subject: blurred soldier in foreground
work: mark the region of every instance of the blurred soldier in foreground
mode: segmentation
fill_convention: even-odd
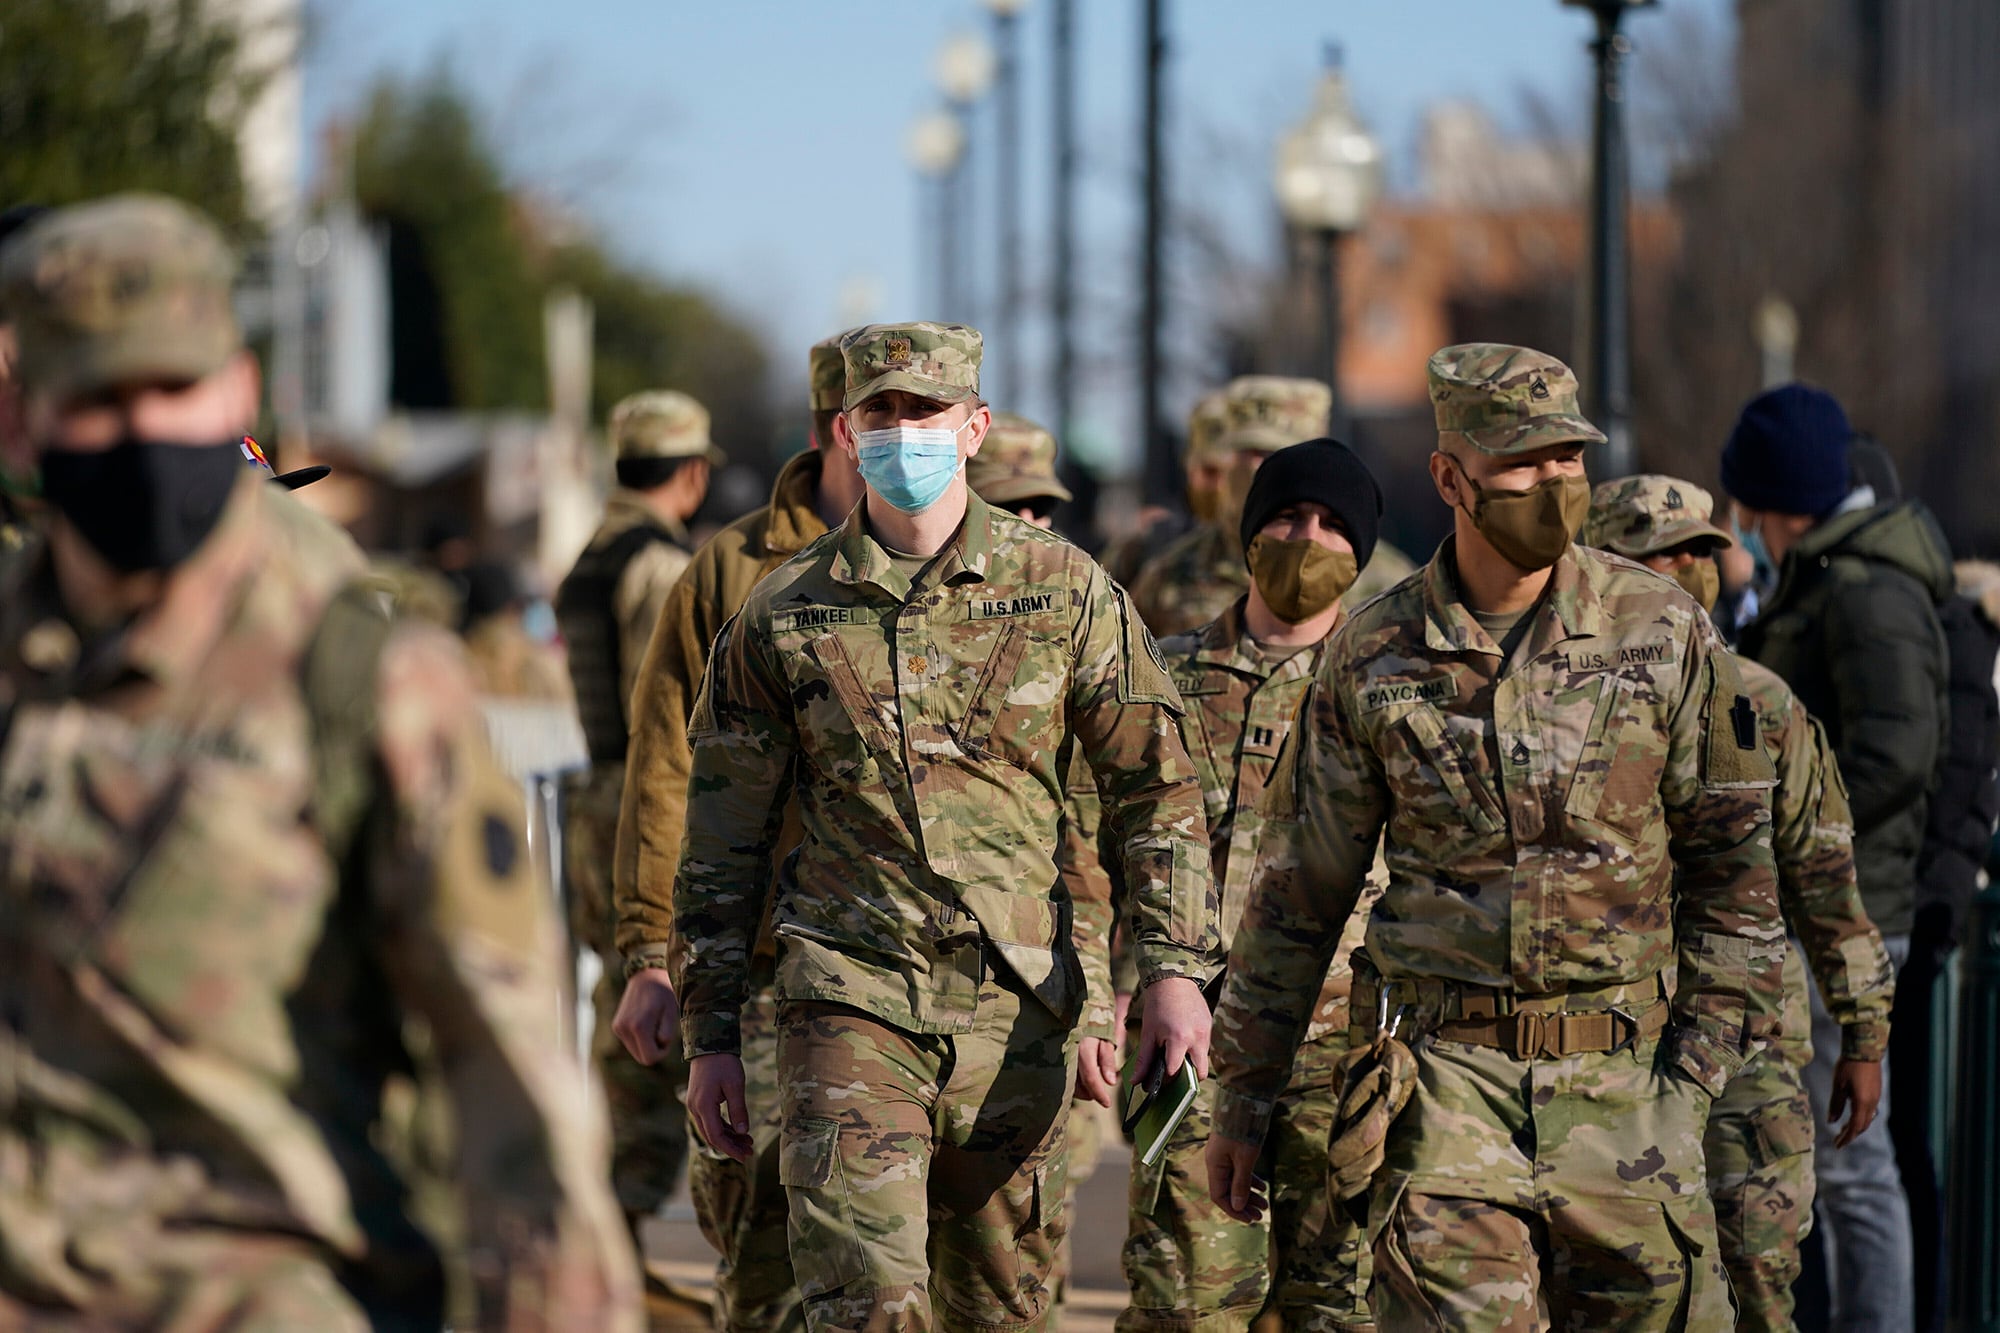
[[[1256,471],[1273,451],[1325,434],[1332,393],[1316,380],[1257,375],[1237,378],[1223,392],[1220,429],[1199,456],[1205,468],[1221,473],[1212,518],[1149,561],[1132,584],[1133,598],[1150,630],[1161,636],[1195,630],[1213,621],[1248,590],[1250,580],[1238,531],[1245,497]],[[1381,545],[1371,567],[1347,594],[1346,604],[1352,608],[1403,578],[1414,568],[1402,553]],[[1191,444],[1190,465],[1197,463]]]
[[[617,945],[626,979],[613,1027],[625,1050],[641,1064],[683,1063],[675,1030],[678,1012],[665,968],[672,923],[672,891],[686,820],[691,753],[687,726],[713,641],[762,578],[846,517],[859,501],[863,487],[852,460],[831,441],[832,419],[839,411],[846,374],[836,337],[813,346],[809,364],[814,447],[789,461],[778,475],[769,505],[737,519],[697,552],[664,605],[632,695],[633,732],[617,833],[615,890]],[[690,1189],[702,1232],[719,1253],[716,1319],[724,1333],[799,1333],[805,1319],[787,1245],[788,1208],[779,1173],[779,1132],[783,1110],[777,1074],[776,1002],[772,987],[774,948],[767,928],[761,928],[752,963],[751,995],[740,1017],[747,1100],[760,1117],[752,1132],[756,1150],[745,1163],[698,1141],[691,1146]],[[798,842],[796,809],[788,803],[774,854],[774,865]]]
[[[238,442],[257,411],[257,369],[230,316],[231,259],[215,227],[180,203],[129,195],[53,215],[16,240],[0,269],[0,298],[18,322],[24,423],[53,513],[43,539],[0,568],[0,1068],[0,1327],[343,1330],[438,1327],[444,1294],[437,1252],[409,1219],[404,1185],[376,1146],[383,1082],[412,1068],[412,1035],[420,1034],[457,1109],[455,1175],[480,1328],[636,1328],[636,1288],[578,1078],[553,1031],[557,928],[522,838],[520,793],[490,764],[458,649],[438,631],[387,619],[353,563],[304,561],[273,516],[274,489],[245,467]]]
[[[1812,1224],[1814,1128],[1803,1076],[1813,1051],[1802,947],[1843,1035],[1832,1088],[1833,1118],[1848,1117],[1833,1146],[1843,1148],[1869,1127],[1880,1099],[1894,985],[1886,950],[1861,905],[1854,869],[1851,816],[1825,732],[1774,672],[1743,659],[1740,668],[1780,780],[1773,794],[1773,843],[1782,911],[1796,941],[1786,958],[1781,1040],[1753,1055],[1712,1109],[1704,1142],[1723,1258],[1738,1300],[1738,1329],[1775,1333],[1793,1328],[1793,1284],[1801,1274],[1800,1244]],[[1712,499],[1704,489],[1668,476],[1638,476],[1599,485],[1581,542],[1638,561],[1677,582],[1707,609],[1715,604],[1720,582],[1712,555],[1732,540],[1710,521]]]
[[[1206,1083],[1163,1157],[1151,1167],[1134,1162],[1124,1266],[1132,1299],[1117,1326],[1134,1333],[1220,1326],[1243,1328],[1268,1306],[1289,1330],[1372,1330],[1367,1302],[1368,1268],[1361,1229],[1342,1207],[1329,1207],[1329,1140],[1336,1117],[1336,1066],[1348,1048],[1349,959],[1380,883],[1374,883],[1351,918],[1318,994],[1303,1042],[1275,1106],[1259,1172],[1271,1191],[1271,1214],[1256,1224],[1235,1220],[1212,1203],[1202,1157],[1212,1118],[1214,1086]],[[1345,445],[1319,438],[1271,454],[1250,484],[1239,530],[1252,585],[1221,617],[1199,631],[1162,640],[1161,649],[1188,709],[1181,731],[1202,781],[1225,944],[1233,936],[1248,896],[1264,824],[1260,804],[1329,637],[1343,618],[1341,599],[1374,554],[1382,497],[1370,473]]]
[[[1826,729],[1853,814],[1856,865],[1862,899],[1898,970],[1911,958],[1916,887],[1930,792],[1947,739],[1949,659],[1938,608],[1954,590],[1948,547],[1931,514],[1914,502],[1881,503],[1868,487],[1853,487],[1847,462],[1853,431],[1839,403],[1820,389],[1793,383],[1768,391],[1746,404],[1722,454],[1722,474],[1737,538],[1759,564],[1764,595],[1757,617],[1741,631],[1740,650],[1778,674]],[[1836,1062],[1845,1054],[1839,1022],[1813,994],[1814,1057],[1806,1078],[1818,1122],[1817,1203],[1833,1281],[1833,1328],[1893,1333],[1914,1325],[1913,1248],[1907,1198],[1886,1122],[1870,1128],[1846,1152],[1833,1152],[1832,1094]],[[1894,1095],[1884,1094],[1883,1119],[1896,1115]],[[1893,1057],[1884,1066],[1892,1083],[1897,1076]]]
[[[1133,588],[1145,564],[1194,529],[1219,523],[1229,457],[1215,448],[1226,422],[1223,390],[1215,390],[1198,399],[1190,414],[1182,460],[1186,481],[1186,515],[1168,512],[1158,520],[1107,545],[1100,561],[1108,574],[1123,587]]]
[[[1474,343],[1440,350],[1427,367],[1440,437],[1430,474],[1456,525],[1426,571],[1360,610],[1332,644],[1303,710],[1294,763],[1274,781],[1252,896],[1233,948],[1216,1026],[1221,1082],[1208,1158],[1213,1198],[1237,1217],[1259,1215],[1258,1153],[1345,924],[1356,907],[1379,833],[1391,878],[1355,958],[1352,1012],[1366,1056],[1352,1068],[1394,1094],[1358,1131],[1386,1132],[1370,1198],[1374,1317],[1383,1327],[1640,1329],[1727,1328],[1733,1318],[1704,1177],[1702,1136],[1711,1104],[1775,1020],[1784,947],[1770,843],[1771,763],[1738,671],[1696,601],[1651,573],[1571,544],[1590,506],[1583,451],[1604,436],[1577,412],[1575,377],[1558,360],[1524,348]]]
[[[703,502],[712,466],[724,457],[711,441],[709,414],[694,398],[671,390],[631,394],[614,407],[608,423],[617,484],[606,503],[604,519],[556,593],[555,607],[591,765],[566,791],[565,872],[573,938],[598,954],[603,969],[592,996],[595,1017],[591,1054],[604,1084],[612,1128],[612,1179],[635,1244],[643,1258],[641,1223],[670,1198],[689,1153],[686,1116],[679,1099],[687,1071],[679,1060],[658,1072],[638,1065],[613,1036],[613,1015],[623,985],[613,937],[612,869],[629,734],[627,707],[662,608],[690,559],[684,525]],[[647,1297],[654,1321],[704,1322],[707,1312],[649,1272]]]
[[[720,636],[695,709],[687,834],[674,894],[673,964],[691,1067],[688,1109],[705,1141],[742,1160],[755,1151],[739,1053],[755,937],[768,903],[775,916],[784,1118],[780,1170],[790,1201],[792,1260],[813,1329],[1043,1327],[1055,1252],[1064,1232],[1064,1130],[1077,1068],[1083,983],[1054,863],[1065,760],[1090,765],[1131,869],[1132,928],[1146,983],[1140,1065],[1205,1069],[1208,1013],[1200,988],[1215,964],[1214,893],[1203,872],[1200,794],[1172,721],[1180,706],[1154,647],[1113,583],[1077,548],[970,495],[963,463],[979,451],[991,419],[978,397],[979,333],[959,325],[872,325],[845,336],[845,410],[833,428],[867,484],[865,500],[840,526],[764,579]],[[804,834],[772,888],[770,859],[779,815],[795,790]]]

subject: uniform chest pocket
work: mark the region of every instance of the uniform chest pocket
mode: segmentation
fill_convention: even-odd
[[[1635,836],[1661,814],[1659,791],[1665,756],[1665,743],[1640,700],[1638,683],[1624,676],[1606,672],[1595,682],[1591,718],[1572,769],[1573,775],[1564,803],[1566,814],[1602,825]]]
[[[962,750],[992,756],[1023,767],[1032,767],[1038,756],[1060,737],[1060,730],[1049,725],[1063,697],[1068,663],[1055,652],[1055,646],[1019,624],[1009,624],[996,641],[977,677],[955,735]]]
[[[1388,777],[1399,798],[1397,804],[1412,809],[1431,808],[1425,822],[1444,827],[1463,826],[1482,836],[1501,830],[1506,824],[1491,794],[1463,747],[1452,737],[1434,706],[1424,702],[1411,707],[1399,720],[1399,727],[1410,739],[1410,762],[1388,764]],[[1441,789],[1454,809],[1450,812],[1436,812],[1436,802]]]
[[[807,642],[804,654],[817,669],[817,678],[798,683],[794,697],[805,725],[801,728],[809,745],[828,763],[858,762],[872,755],[891,754],[898,748],[878,702],[868,688],[849,651],[838,635],[826,634]]]

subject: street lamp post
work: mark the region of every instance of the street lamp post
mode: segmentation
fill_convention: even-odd
[[[1142,0],[1143,16],[1142,140],[1144,161],[1142,211],[1140,345],[1140,424],[1143,454],[1142,494],[1149,503],[1171,503],[1179,488],[1162,410],[1164,326],[1167,314],[1164,274],[1164,250],[1167,206],[1164,85],[1167,50],[1165,0]]]
[[[996,187],[999,224],[997,276],[997,309],[991,345],[1000,391],[1016,404],[1022,399],[1024,387],[1020,378],[1019,327],[1021,292],[1021,236],[1020,213],[1021,175],[1020,96],[1018,73],[1018,17],[1029,0],[983,0],[994,20],[994,44],[999,57],[996,89],[998,170]]]
[[[1598,32],[1590,47],[1596,63],[1597,92],[1592,149],[1593,179],[1585,335],[1583,339],[1585,411],[1607,436],[1606,465],[1608,478],[1629,475],[1636,467],[1630,417],[1629,281],[1627,220],[1628,168],[1623,112],[1623,61],[1630,45],[1619,29],[1630,11],[1654,4],[1657,0],[1561,0],[1565,5],[1590,10]]]
[[[928,229],[936,246],[935,285],[929,297],[944,318],[954,299],[954,276],[958,265],[956,233],[951,205],[952,184],[965,150],[965,134],[958,118],[948,110],[938,109],[920,116],[910,127],[906,144],[907,156],[921,178],[920,192],[926,197],[920,206],[919,231]]]
[[[1317,239],[1318,332],[1315,375],[1324,377],[1333,389],[1332,428],[1338,433],[1344,425],[1339,369],[1341,322],[1339,250],[1341,236],[1359,229],[1382,189],[1382,151],[1353,109],[1337,46],[1330,45],[1311,111],[1278,142],[1273,185],[1282,215],[1294,234]]]
[[[961,33],[949,39],[937,54],[934,73],[938,84],[965,131],[961,137],[961,150],[942,184],[941,224],[948,234],[944,244],[950,256],[942,294],[946,306],[939,316],[948,320],[967,321],[970,316],[970,290],[958,247],[976,214],[971,207],[972,186],[970,128],[973,107],[992,85],[995,74],[995,57],[992,47],[977,34]]]

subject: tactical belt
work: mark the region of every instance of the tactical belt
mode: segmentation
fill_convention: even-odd
[[[1658,1035],[1669,1022],[1668,985],[1663,974],[1637,982],[1578,989],[1550,995],[1524,996],[1512,991],[1430,978],[1387,980],[1357,976],[1353,989],[1352,1016],[1357,1023],[1373,1015],[1378,1029],[1406,1009],[1416,1010],[1418,1028],[1442,1039],[1507,1051],[1519,1058],[1563,1058],[1574,1054],[1615,1052]]]

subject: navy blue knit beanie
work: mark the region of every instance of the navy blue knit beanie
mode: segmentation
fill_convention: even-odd
[[[1793,515],[1823,516],[1840,504],[1850,491],[1848,449],[1852,431],[1847,417],[1837,400],[1823,390],[1795,383],[1767,391],[1751,400],[1743,409],[1721,456],[1721,480],[1728,495],[1750,509]]]

